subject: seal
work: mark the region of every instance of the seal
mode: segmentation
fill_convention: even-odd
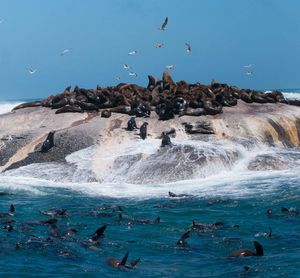
[[[129,121],[127,123],[127,130],[129,131],[133,131],[134,129],[138,129],[135,119],[135,117],[131,117]]]
[[[257,256],[262,256],[264,255],[264,251],[262,246],[259,242],[255,241],[254,242],[254,246],[256,250],[255,252],[251,251],[252,250],[243,249],[237,250],[232,252],[229,256],[232,257],[240,257]]]
[[[44,211],[40,211],[40,214],[52,216],[63,216],[67,215],[67,209],[54,210],[54,209],[52,210]]]
[[[171,140],[169,135],[164,132],[163,131],[162,138],[161,147],[170,146],[172,146]]]
[[[135,267],[140,261],[140,258],[137,259],[133,261],[128,265],[127,262],[129,254],[129,252],[127,252],[124,257],[120,260],[114,258],[110,258],[107,260],[107,264],[114,267],[122,268],[126,268],[131,269]]]
[[[55,114],[66,113],[72,113],[70,112],[75,113],[73,112],[77,113],[81,113],[83,112],[82,108],[77,105],[70,105],[68,104],[63,107],[59,109],[55,112]]]
[[[144,141],[147,137],[147,127],[148,123],[146,122],[144,122],[140,128],[140,136]]]
[[[44,153],[48,152],[54,145],[54,137],[55,131],[51,131],[47,136],[46,140],[43,143],[41,148],[41,152]]]
[[[32,107],[37,107],[42,106],[42,102],[40,101],[33,101],[35,102],[30,102],[21,104],[13,108],[12,111],[14,111],[20,109]]]
[[[192,235],[192,230],[189,230],[183,234],[177,242],[176,244],[180,246],[186,246],[187,243],[186,240],[187,239]]]
[[[111,116],[111,111],[109,110],[103,110],[101,113],[101,117],[106,118],[112,117]]]
[[[168,71],[164,71],[163,74],[162,79],[163,83],[163,87],[164,91],[166,89],[170,89],[173,85],[174,87],[175,83],[171,77]]]

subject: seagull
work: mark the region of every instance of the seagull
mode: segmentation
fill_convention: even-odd
[[[245,68],[252,68],[250,67],[254,66],[254,64],[249,64],[247,65],[242,66]]]
[[[164,47],[164,43],[159,43],[159,42],[155,44],[155,48],[163,48]]]
[[[62,56],[70,52],[72,50],[70,49],[64,49],[60,54],[60,56]]]
[[[163,23],[159,29],[160,30],[165,31],[166,30],[166,26],[168,22],[168,17],[166,17]]]
[[[137,54],[137,51],[135,50],[130,52],[129,51],[128,55],[133,55]]]
[[[28,71],[30,75],[36,74],[34,73],[38,70],[36,69],[30,69],[29,67]]]
[[[132,68],[126,64],[123,64],[123,68],[127,70],[128,70]]]
[[[129,72],[129,76],[133,76],[137,77],[137,73],[133,72]]]
[[[168,65],[165,67],[169,70],[171,70],[175,68],[175,66],[173,65]]]
[[[251,71],[247,71],[246,74],[248,76],[250,76],[254,73]]]
[[[116,76],[116,80],[119,80],[117,81],[121,80],[121,77],[120,76]]]
[[[186,52],[190,53],[192,50],[191,45],[187,43],[184,44],[187,46]]]

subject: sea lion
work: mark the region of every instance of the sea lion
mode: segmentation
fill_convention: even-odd
[[[67,214],[67,209],[61,209],[57,210],[51,209],[53,210],[44,211],[40,211],[40,214],[52,216],[66,216]]]
[[[36,101],[32,102],[29,102],[21,104],[13,108],[12,111],[14,111],[20,109],[32,107],[37,107],[42,106],[42,102],[40,101]]]
[[[131,262],[130,265],[128,265],[126,264],[128,259],[129,253],[130,252],[127,252],[121,261],[117,259],[113,258],[111,258],[107,260],[107,264],[114,267],[121,267],[131,269],[135,267],[140,261],[140,258],[137,259]]]
[[[180,246],[186,246],[187,242],[186,244],[186,239],[190,237],[192,234],[192,230],[189,230],[183,234],[177,242],[176,244]]]
[[[100,238],[104,236],[104,231],[106,230],[107,226],[108,225],[103,225],[105,226],[102,226],[95,231],[95,232],[88,241],[91,242],[97,242]]]
[[[161,147],[169,146],[173,146],[172,145],[171,141],[170,136],[163,132],[163,133],[162,137],[163,136],[162,140]]]
[[[13,206],[11,203],[10,208],[10,209],[8,213],[7,212],[1,213],[0,214],[0,218],[14,216],[15,210],[14,204]]]
[[[183,113],[187,108],[187,103],[185,99],[181,97],[179,97],[174,100],[173,109],[174,113],[177,114]]]
[[[144,122],[140,128],[140,136],[144,141],[147,137],[147,127],[148,123],[146,122]]]
[[[46,140],[43,143],[41,148],[41,152],[44,153],[48,152],[54,145],[54,137],[55,131],[51,131],[47,136]]]
[[[171,77],[168,71],[164,71],[163,74],[162,78],[163,84],[163,88],[166,89],[170,89],[172,85],[173,86],[175,85],[175,83]]]
[[[109,110],[103,110],[101,113],[101,117],[106,118],[112,117],[111,116],[111,111]]]
[[[133,131],[134,129],[138,129],[135,119],[135,117],[131,117],[129,121],[127,123],[127,130],[129,131]]]
[[[198,231],[203,232],[210,230],[215,230],[220,229],[224,227],[224,223],[222,222],[216,222],[212,224],[197,223],[193,220],[192,224],[192,228]]]
[[[37,222],[44,225],[53,225],[57,223],[58,221],[58,220],[54,218],[50,218],[50,219],[42,221]]]
[[[63,107],[59,109],[55,112],[55,114],[66,113],[83,113],[83,112],[82,108],[77,105],[70,105],[68,104]]]
[[[9,224],[2,227],[4,228],[1,228],[7,231],[10,232],[13,230],[13,226]]]
[[[192,195],[186,194],[176,194],[172,192],[169,191],[168,193],[169,197],[174,198],[190,197],[192,197]]]
[[[148,90],[152,90],[155,86],[156,85],[156,81],[155,77],[151,76],[153,75],[148,75],[148,80],[149,80],[147,88]]]
[[[250,256],[262,256],[264,255],[264,251],[262,246],[259,242],[255,241],[254,242],[254,246],[256,250],[255,252],[246,249],[242,249],[234,251],[228,256],[233,257],[240,257],[245,256],[243,257]]]
[[[166,102],[159,104],[156,107],[156,112],[159,117],[159,120],[166,120],[173,119],[174,117],[173,105],[172,104],[170,101],[166,101]]]

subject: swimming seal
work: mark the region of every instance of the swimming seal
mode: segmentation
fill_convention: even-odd
[[[67,209],[54,210],[54,209],[52,210],[44,211],[40,211],[40,214],[52,216],[63,216],[67,215]]]
[[[176,244],[180,246],[186,246],[187,242],[186,244],[186,239],[188,239],[192,234],[192,230],[189,230],[183,234],[177,242]]]
[[[133,131],[134,129],[138,129],[135,119],[135,117],[131,117],[127,124],[127,130],[129,131]]]
[[[254,242],[254,246],[256,250],[255,252],[246,249],[242,249],[234,251],[228,256],[233,257],[240,257],[245,256],[243,257],[250,256],[262,256],[264,255],[264,251],[262,246],[259,242],[255,241]]]
[[[51,131],[47,136],[46,140],[43,143],[41,148],[41,152],[44,153],[48,152],[54,145],[54,137],[55,131]]]
[[[148,123],[146,122],[144,122],[140,128],[140,137],[144,140],[146,139],[147,135],[147,127]]]
[[[128,251],[124,256],[121,261],[117,259],[113,258],[111,258],[107,260],[107,264],[114,267],[121,267],[131,269],[135,267],[140,261],[140,258],[137,259],[131,262],[130,265],[126,264],[128,259],[129,253]]]

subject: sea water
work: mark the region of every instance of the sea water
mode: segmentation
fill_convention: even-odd
[[[118,182],[96,182],[85,177],[80,170],[89,166],[88,156],[93,151],[89,148],[66,157],[78,167],[75,177],[67,178],[73,170],[69,170],[57,164],[33,165],[10,171],[0,175],[0,191],[9,194],[0,196],[0,212],[8,212],[10,204],[14,204],[16,211],[13,217],[1,217],[0,221],[8,218],[15,220],[12,232],[1,228],[7,224],[0,225],[0,257],[1,277],[194,277],[300,277],[300,215],[296,213],[300,207],[299,166],[281,171],[249,171],[242,167],[244,162],[239,160],[234,167],[199,178],[166,183],[142,184]],[[35,223],[49,218],[39,212],[54,208],[67,208],[68,216],[58,216],[57,228],[60,233],[71,228],[79,231],[71,237],[51,236],[51,227]],[[185,247],[178,246],[176,243],[182,234],[190,229],[193,220],[200,223],[224,222],[224,226],[220,229],[201,231],[194,230]],[[264,257],[230,258],[229,254],[234,250],[244,248],[254,251],[253,241],[259,241],[264,248]],[[140,258],[140,262],[135,269],[127,269],[113,268],[106,263],[108,258],[121,259],[129,250],[129,261]],[[108,225],[104,236],[93,249],[87,248],[85,244],[98,227]],[[168,191],[191,196],[173,198],[168,197]],[[300,155],[299,149],[288,150],[286,156]],[[281,212],[282,207],[290,208],[292,213]],[[270,207],[273,211],[273,217],[266,213]],[[152,223],[157,217],[161,219],[160,223]],[[269,150],[276,156],[276,149]],[[0,104],[1,112],[7,112]],[[138,220],[150,220],[148,224]],[[269,235],[270,227],[273,232]]]

